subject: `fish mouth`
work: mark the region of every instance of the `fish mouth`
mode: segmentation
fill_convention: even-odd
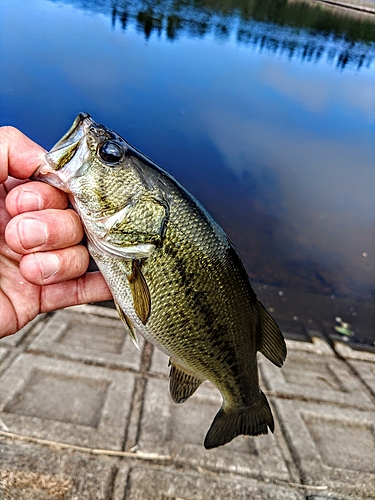
[[[88,113],[82,112],[77,116],[69,130],[64,135],[45,156],[44,161],[37,169],[30,178],[32,180],[43,181],[67,192],[70,192],[69,187],[69,180],[76,175],[77,171],[87,159],[89,154],[89,150],[85,139],[89,133],[90,127],[97,126],[96,124]]]

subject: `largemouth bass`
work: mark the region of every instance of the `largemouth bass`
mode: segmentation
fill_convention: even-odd
[[[87,237],[89,250],[111,290],[118,313],[133,341],[137,345],[137,335],[141,334],[170,357],[170,393],[174,402],[181,403],[187,400],[204,380],[208,379],[221,391],[223,404],[213,421],[204,441],[204,446],[209,449],[225,444],[239,435],[260,435],[274,430],[274,421],[267,399],[258,386],[257,350],[278,366],[282,366],[286,353],[285,341],[277,325],[256,297],[242,263],[227,235],[195,198],[167,172],[133,147],[115,132],[94,122],[87,113],[80,113],[71,128],[46,156],[45,161],[34,174],[33,179],[44,181],[68,193],[72,204],[81,218]]]

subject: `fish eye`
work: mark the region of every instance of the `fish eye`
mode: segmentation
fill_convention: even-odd
[[[114,141],[105,141],[99,148],[98,152],[101,158],[107,163],[115,164],[120,162],[123,156],[124,152],[120,145]]]

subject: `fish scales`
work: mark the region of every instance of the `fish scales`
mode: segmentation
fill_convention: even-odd
[[[88,240],[88,248],[111,289],[118,312],[134,343],[139,333],[171,357],[170,390],[173,401],[180,403],[189,398],[204,380],[209,379],[222,393],[223,403],[206,436],[205,447],[211,448],[225,444],[240,434],[255,435],[265,433],[274,426],[271,410],[258,382],[257,351],[261,352],[279,367],[286,357],[285,341],[277,325],[257,299],[242,263],[227,235],[202,206],[169,174],[138,151],[113,131],[95,123],[87,113],[81,113],[67,133],[46,156],[46,162],[40,166],[33,178],[49,183],[68,192],[73,205],[82,220]]]

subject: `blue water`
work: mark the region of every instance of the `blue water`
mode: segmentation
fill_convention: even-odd
[[[242,258],[258,294],[285,330],[303,332],[310,328],[332,334],[337,316],[350,323],[355,340],[372,344],[375,340],[375,129],[375,45],[362,36],[362,40],[350,40],[346,34],[270,21],[265,14],[262,19],[244,15],[241,9],[204,8],[194,2],[134,2],[96,1],[2,0],[0,7],[0,124],[12,124],[49,149],[68,128],[78,112],[87,111],[98,121],[112,128],[178,178],[207,208],[229,234]],[[375,17],[368,16],[367,32]]]

